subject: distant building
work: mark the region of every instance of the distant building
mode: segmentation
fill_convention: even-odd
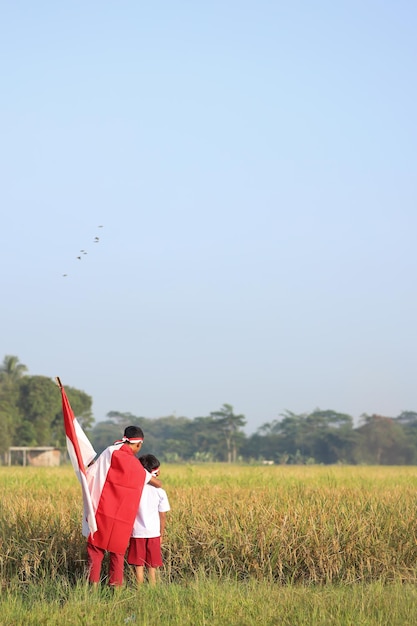
[[[10,447],[6,455],[6,464],[10,466],[13,465],[17,465],[43,467],[48,467],[59,466],[61,462],[61,451],[55,447],[47,446],[42,447]]]

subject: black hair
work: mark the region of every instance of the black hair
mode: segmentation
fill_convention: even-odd
[[[138,438],[144,438],[144,434],[142,429],[138,426],[129,426],[125,428],[124,435],[126,437],[129,439]]]
[[[139,460],[147,471],[151,472],[159,468],[160,467],[160,463],[159,461],[154,455],[150,454],[146,454],[139,457]]]

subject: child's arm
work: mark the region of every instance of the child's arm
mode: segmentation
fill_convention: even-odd
[[[149,481],[148,484],[158,488],[162,487],[162,482],[157,478],[153,476],[152,477]]]
[[[162,545],[163,540],[163,536],[165,528],[166,514],[166,512],[159,512],[160,522],[160,540]]]

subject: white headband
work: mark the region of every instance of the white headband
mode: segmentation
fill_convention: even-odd
[[[123,438],[114,442],[114,445],[128,443],[132,443],[132,444],[141,442],[142,444],[143,442],[143,438],[137,437],[130,438],[123,436]]]

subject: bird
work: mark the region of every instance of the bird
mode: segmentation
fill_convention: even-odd
[[[81,249],[76,257],[77,260],[81,260],[83,258],[81,257],[88,254],[88,253],[85,249]],[[98,236],[95,236],[93,240],[94,242],[95,243],[99,243],[100,239]],[[97,228],[103,228],[103,225],[98,225]],[[69,276],[65,273],[66,274],[62,274],[62,277],[65,277]]]

